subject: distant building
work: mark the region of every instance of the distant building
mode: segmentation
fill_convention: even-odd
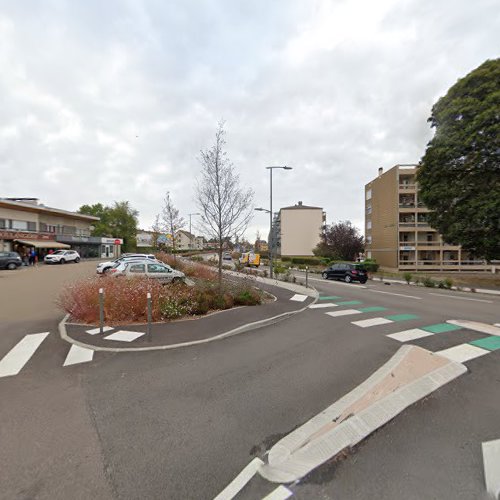
[[[321,207],[307,206],[300,201],[296,205],[288,207],[281,208],[279,212],[274,218],[272,231],[269,240],[273,249],[273,253],[283,256],[312,256],[315,248],[321,240],[321,235],[326,219],[326,215]]]
[[[181,250],[202,250],[204,247],[204,238],[201,236],[197,236],[184,230],[178,230],[175,236],[175,245],[176,249]]]
[[[261,252],[267,252],[268,250],[268,243],[264,240],[259,239],[255,241],[254,248],[256,253]]]
[[[471,259],[467,253],[458,245],[446,244],[439,233],[429,225],[428,218],[430,211],[419,198],[418,184],[416,178],[418,165],[397,165],[384,173],[382,168],[379,169],[378,176],[365,186],[365,257],[374,259],[384,268],[398,270],[450,271],[455,270],[484,270],[489,268],[483,261]]]
[[[46,206],[39,203],[38,198],[0,198],[0,251],[16,251],[23,256],[29,249],[34,248],[40,259],[50,250],[63,249],[73,249],[79,252],[82,257],[100,257],[107,258],[118,257],[121,253],[122,239],[113,237],[95,237],[91,236],[94,224],[99,221],[98,217],[91,216]]]
[[[142,249],[147,248],[151,249],[155,246],[154,237],[155,233],[153,231],[141,230],[139,229],[136,236],[136,240],[137,244],[136,245],[138,249]]]

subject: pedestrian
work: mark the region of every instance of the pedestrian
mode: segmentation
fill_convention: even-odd
[[[35,264],[35,259],[36,253],[33,247],[29,252],[29,265],[32,266]]]
[[[28,266],[29,264],[29,254],[28,250],[24,250],[23,255],[23,262],[24,266]]]

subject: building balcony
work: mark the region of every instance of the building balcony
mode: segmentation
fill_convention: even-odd
[[[433,241],[417,240],[417,242],[416,243],[419,248],[428,247],[441,247],[441,242],[437,240]]]
[[[402,183],[404,184],[399,184],[399,190],[404,192],[408,192],[415,191],[416,189],[416,184],[410,183]]]

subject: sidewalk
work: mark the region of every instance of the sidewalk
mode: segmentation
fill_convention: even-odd
[[[276,300],[257,306],[246,306],[215,312],[206,316],[162,323],[152,323],[151,328],[151,335],[147,335],[147,324],[120,325],[108,330],[103,334],[88,334],[89,330],[94,330],[96,325],[79,325],[63,320],[60,325],[60,332],[63,339],[78,346],[94,350],[115,352],[124,351],[137,351],[171,349],[209,342],[266,326],[301,312],[318,298],[315,290],[292,284],[258,279],[259,287],[277,298]],[[105,338],[117,333],[121,333],[117,337],[137,337],[130,341]]]

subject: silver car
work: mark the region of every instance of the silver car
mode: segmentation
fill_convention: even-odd
[[[140,260],[132,260],[121,262],[108,271],[108,274],[113,277],[145,277],[158,280],[162,283],[171,283],[180,282],[185,280],[185,274],[172,268],[166,264],[159,262],[153,262],[148,259],[144,259]]]
[[[153,261],[157,262],[155,256],[152,254],[123,254],[122,256],[112,261],[100,262],[97,266],[96,270],[97,274],[106,274],[107,272],[118,264],[122,262],[133,260],[144,259],[149,259]]]

